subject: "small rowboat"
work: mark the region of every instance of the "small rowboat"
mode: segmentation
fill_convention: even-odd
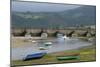
[[[61,56],[57,57],[57,60],[79,60],[80,57],[78,56]]]
[[[36,43],[38,41],[33,41],[31,42]]]
[[[40,53],[30,54],[26,56],[23,60],[25,61],[35,59],[39,59],[43,57],[45,54],[46,56],[46,52],[42,52]]]
[[[52,42],[47,42],[43,44],[45,44],[45,46],[48,46],[52,44]]]
[[[47,48],[45,47],[39,47],[40,50],[47,50]]]

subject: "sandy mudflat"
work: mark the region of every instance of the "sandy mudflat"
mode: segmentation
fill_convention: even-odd
[[[21,47],[30,46],[35,44],[37,44],[31,41],[40,41],[41,39],[41,37],[32,37],[31,40],[29,38],[23,37],[11,37],[11,47],[14,48]],[[52,41],[53,38],[52,37],[47,39],[44,41]],[[48,39],[49,39],[50,40],[48,40]]]
[[[12,43],[11,41],[12,45],[11,44],[12,48],[12,59],[14,60],[18,60],[22,59],[29,54],[31,54],[39,52],[45,52],[50,53],[59,52],[63,51],[68,50],[78,49],[83,47],[92,45],[92,43],[85,41],[80,40],[75,38],[76,39],[72,38],[70,40],[70,38],[65,40],[61,38],[53,38],[55,39],[51,38],[53,39],[49,38],[44,40],[43,38],[42,40],[38,37],[32,37],[32,39],[30,40],[31,39],[27,39],[24,37],[12,37]],[[45,43],[46,42],[50,42],[54,43],[48,46],[45,46],[44,42]],[[38,49],[41,47],[45,47],[46,49],[47,50],[42,50]],[[35,43],[31,41],[36,41]]]
[[[14,48],[19,47],[23,47],[28,46],[33,44],[35,43],[33,43],[26,38],[24,37],[11,37],[11,47]],[[32,39],[41,39],[39,37],[35,37]]]

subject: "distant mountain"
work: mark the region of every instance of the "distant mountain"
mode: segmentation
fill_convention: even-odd
[[[15,28],[65,28],[69,26],[77,26],[84,25],[82,26],[87,25],[95,25],[96,21],[96,7],[94,6],[85,6],[81,7],[74,9],[69,10],[60,12],[12,12],[12,27]]]

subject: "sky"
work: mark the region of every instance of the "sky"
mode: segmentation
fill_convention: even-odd
[[[11,5],[12,11],[25,12],[29,11],[32,12],[58,12],[67,10],[74,9],[80,7],[79,5],[73,5],[65,4],[67,5],[63,4],[56,4],[48,3],[44,3],[30,2],[24,2],[12,1],[12,7]]]

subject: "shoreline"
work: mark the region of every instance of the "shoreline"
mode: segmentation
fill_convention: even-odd
[[[94,45],[91,46],[82,48],[83,49],[73,50],[69,50],[65,51],[67,50],[64,51],[53,53],[47,55],[40,59],[34,60],[24,61],[20,60],[12,61],[11,59],[11,66],[15,66],[26,65],[31,65],[44,64],[53,63],[51,62],[58,63],[63,63],[76,62],[85,62],[92,61],[96,61],[96,50]],[[70,55],[74,55],[75,54],[79,54],[80,58],[79,60],[68,60],[66,61],[67,60],[61,61],[57,61],[56,56]],[[42,62],[41,63],[41,61],[42,61]]]

